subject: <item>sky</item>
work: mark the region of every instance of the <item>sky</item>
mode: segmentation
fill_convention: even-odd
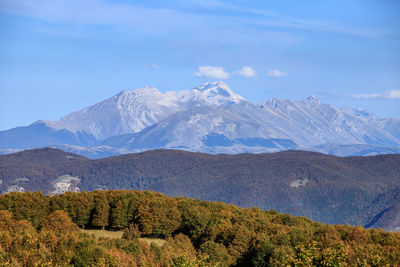
[[[261,102],[272,97],[285,99],[302,100],[313,94],[323,102],[341,107],[361,108],[382,117],[400,117],[400,0],[303,0],[218,1],[208,0],[199,1],[57,0],[0,0],[0,130],[26,125],[40,119],[57,120],[67,114],[106,99],[123,90],[133,90],[138,87],[153,86],[164,92],[191,89],[207,81],[224,80],[234,92],[253,102]]]

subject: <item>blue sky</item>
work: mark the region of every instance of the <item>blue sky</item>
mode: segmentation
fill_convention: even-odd
[[[224,80],[237,93],[251,101],[258,102],[274,97],[299,100],[311,95],[319,97],[321,101],[342,107],[347,106],[362,108],[383,117],[400,117],[400,1],[381,0],[325,1],[316,0],[244,1],[162,1],[50,0],[0,0],[0,130],[29,124],[38,119],[56,120],[73,111],[95,103],[113,95],[124,89],[129,90],[149,85],[157,87],[161,92],[190,89],[208,80]]]

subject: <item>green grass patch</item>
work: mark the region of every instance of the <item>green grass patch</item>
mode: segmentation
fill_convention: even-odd
[[[93,235],[97,238],[111,238],[109,239],[116,238],[122,238],[123,232],[124,231],[113,231],[97,229],[81,229],[81,232],[86,234]],[[164,245],[165,241],[164,239],[154,238],[139,238],[139,240],[145,242],[149,245],[153,243],[158,246],[160,247]]]

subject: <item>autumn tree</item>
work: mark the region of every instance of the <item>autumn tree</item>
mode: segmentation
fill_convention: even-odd
[[[179,212],[177,208],[178,205],[176,200],[172,198],[166,197],[161,198],[157,196],[150,199],[146,198],[139,202],[137,213],[135,220],[139,226],[140,229],[144,235],[148,235],[157,236],[163,237],[171,235],[180,225],[181,218]]]
[[[231,258],[226,248],[223,244],[216,243],[212,241],[206,241],[200,246],[199,250],[204,256],[206,262],[212,266],[229,266],[232,262]]]
[[[173,237],[168,238],[165,245],[163,247],[163,257],[162,262],[165,266],[169,266],[174,263],[176,267],[178,262],[187,262],[188,264],[192,263],[196,260],[197,256],[196,255],[196,251],[193,246],[190,240],[187,236],[182,234],[179,234]],[[193,266],[192,264],[187,266]]]
[[[14,226],[14,222],[13,213],[7,210],[0,210],[0,230],[5,230],[7,231],[11,230]]]
[[[51,231],[57,233],[68,233],[75,232],[79,231],[79,229],[75,223],[73,223],[71,219],[65,211],[61,210],[57,210],[46,217],[45,221],[43,222],[41,230],[46,231]]]

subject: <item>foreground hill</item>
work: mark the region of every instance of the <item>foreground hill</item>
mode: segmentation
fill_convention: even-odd
[[[264,211],[257,208],[242,209],[236,206],[218,202],[208,202],[185,198],[172,198],[158,193],[121,190],[119,191],[102,191],[75,193],[70,192],[51,197],[44,196],[40,193],[11,193],[0,196],[0,265],[5,266],[176,266],[204,267],[209,266],[368,266],[396,266],[400,261],[400,233],[390,233],[375,229],[367,230],[361,227],[333,225],[324,225],[303,217],[295,217],[272,210]],[[77,225],[87,228],[106,228],[110,230],[125,229],[122,238],[97,237],[81,233]],[[157,238],[160,242],[148,244],[139,237]]]
[[[370,227],[382,227],[388,230],[394,230],[400,228],[400,155],[385,155],[366,157],[349,157],[345,158],[304,151],[289,151],[267,154],[214,155],[173,150],[157,150],[96,160],[92,160],[56,149],[47,148],[27,151],[0,156],[0,189],[3,193],[11,191],[42,191],[47,194],[55,194],[67,191],[90,191],[100,189],[128,189],[153,190],[173,196],[184,196],[214,201],[221,201],[244,207],[256,206],[265,209],[275,209],[281,212],[308,217],[323,223],[363,225]]]
[[[344,156],[355,155],[368,155],[400,153],[400,119],[392,118],[381,119],[370,113],[357,109],[336,107],[332,105],[321,103],[317,98],[312,96],[300,101],[273,98],[261,103],[253,103],[236,94],[222,81],[205,83],[190,90],[163,93],[152,87],[139,88],[132,91],[123,91],[105,100],[69,114],[57,121],[37,121],[28,126],[19,127],[0,132],[0,153],[7,153],[18,150],[51,146],[94,158],[158,149],[178,149],[208,153],[262,153],[296,149],[314,151]]]

